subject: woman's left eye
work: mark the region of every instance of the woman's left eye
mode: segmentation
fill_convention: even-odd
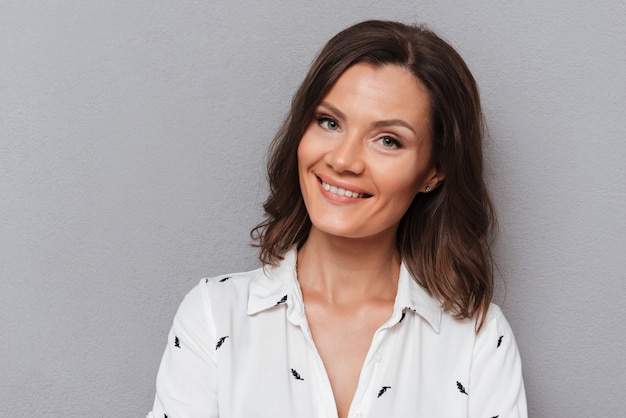
[[[319,116],[318,118],[317,116],[318,123],[325,129],[330,131],[334,131],[339,129],[339,126],[338,122],[334,119],[330,117],[326,116]]]
[[[379,139],[379,142],[383,147],[388,148],[400,148],[402,145],[399,140],[391,136],[384,136]]]

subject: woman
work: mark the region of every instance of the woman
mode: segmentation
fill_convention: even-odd
[[[272,146],[269,164],[270,195],[264,206],[267,218],[252,232],[259,245],[263,269],[205,279],[187,295],[176,315],[158,376],[153,416],[186,417],[526,417],[526,407],[519,354],[509,326],[498,307],[490,304],[493,282],[490,248],[494,216],[483,178],[482,141],[482,117],[477,86],[465,63],[449,44],[424,28],[383,21],[368,21],[352,26],[332,38],[318,56],[294,98],[291,110]]]

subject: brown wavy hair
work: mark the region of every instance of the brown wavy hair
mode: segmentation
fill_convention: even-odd
[[[481,327],[493,293],[493,264],[490,247],[495,235],[495,214],[483,177],[483,118],[477,85],[465,62],[452,46],[427,28],[388,21],[371,20],[359,23],[338,33],[321,50],[292,100],[291,110],[276,135],[270,149],[268,164],[269,196],[264,204],[265,219],[250,232],[260,251],[260,259],[264,264],[276,265],[288,249],[295,245],[299,248],[307,239],[311,225],[299,187],[297,151],[300,140],[311,121],[316,108],[342,73],[356,63],[367,63],[377,66],[392,64],[407,69],[419,79],[429,92],[433,161],[445,177],[435,190],[417,195],[400,222],[397,237],[397,247],[412,277],[442,303],[442,307],[458,318],[477,318],[477,330]]]

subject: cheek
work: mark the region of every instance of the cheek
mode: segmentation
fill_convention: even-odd
[[[404,167],[411,167],[406,172],[407,184],[413,195],[413,197],[425,189],[424,188],[428,183],[433,175],[435,174],[435,170],[431,162],[429,150],[422,150],[413,160]]]
[[[303,181],[302,180],[305,174],[311,165],[311,158],[310,141],[306,141],[306,134],[305,134],[298,145],[297,152],[297,157],[298,171],[299,181]]]
[[[414,178],[402,178],[396,177],[396,182],[390,181],[382,187],[387,187],[387,198],[383,198],[384,204],[380,214],[384,216],[386,225],[389,226],[398,225],[402,218],[407,212],[417,193],[416,190]]]
[[[299,170],[305,170],[310,163],[315,159],[316,154],[316,150],[314,146],[314,141],[312,141],[309,135],[305,132],[298,146],[297,151],[297,157]]]
[[[397,170],[398,176],[395,177],[395,182],[391,177],[387,185],[397,201],[407,207],[408,207],[415,197],[421,190],[425,179],[425,174],[423,170],[416,171],[414,170],[409,170],[402,172]]]
[[[298,165],[300,166],[302,162],[305,158],[307,154],[306,149],[306,144],[303,137],[298,145],[297,151],[297,155]]]

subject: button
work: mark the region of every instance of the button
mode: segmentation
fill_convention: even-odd
[[[357,418],[361,418],[362,416],[363,415],[359,412],[357,412],[354,417]]]
[[[379,363],[382,359],[382,355],[379,350],[375,355],[375,359],[374,357],[375,362]]]

